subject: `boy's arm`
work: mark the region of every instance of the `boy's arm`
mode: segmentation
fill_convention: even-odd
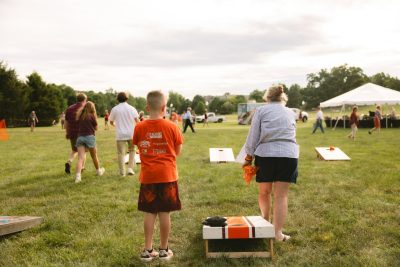
[[[176,156],[179,156],[180,152],[181,154],[182,144],[177,145],[175,146],[175,150]]]

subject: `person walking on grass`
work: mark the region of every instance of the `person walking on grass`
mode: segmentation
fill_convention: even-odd
[[[36,111],[32,111],[29,115],[28,120],[28,122],[30,126],[31,132],[34,132],[34,130],[36,126],[36,125],[39,121],[37,116],[35,112]]]
[[[171,226],[170,212],[182,209],[179,197],[178,182],[177,184],[178,177],[176,165],[176,158],[180,153],[183,141],[183,136],[178,126],[171,121],[163,119],[166,111],[166,96],[160,91],[153,91],[148,93],[147,98],[147,112],[150,114],[148,119],[138,124],[135,128],[133,138],[133,144],[137,146],[140,151],[141,166],[140,177],[140,191],[138,201],[138,210],[144,212],[144,234],[145,244],[143,252],[140,255],[140,260],[148,262],[158,257],[162,260],[168,260],[173,257],[173,253],[169,246],[168,242]],[[155,221],[158,216],[160,224],[160,246],[158,252],[153,249],[153,237]]]
[[[135,163],[134,159],[135,151],[134,147],[132,143],[132,138],[134,131],[135,126],[139,121],[139,115],[136,109],[132,106],[127,103],[128,98],[129,98],[128,94],[124,92],[120,92],[117,96],[118,105],[112,108],[110,116],[110,121],[111,125],[116,127],[116,139],[118,160],[119,172],[121,176],[126,176],[125,167],[126,144],[128,145],[129,157],[128,167],[127,172],[128,175],[134,175],[134,167]]]
[[[60,121],[62,130],[66,129],[65,128],[64,126],[65,124],[65,112],[63,111],[60,116]]]
[[[348,138],[352,139],[354,142],[356,134],[356,133],[358,129],[359,124],[359,120],[357,114],[357,109],[358,109],[355,105],[350,116],[349,124],[350,122],[351,131],[349,135],[348,134]]]
[[[312,133],[314,134],[318,127],[319,128],[320,128],[322,133],[324,133],[323,124],[323,113],[320,107],[318,107],[317,110],[318,110],[316,114],[316,121],[314,125],[314,128]]]
[[[104,120],[105,124],[105,130],[109,130],[109,118],[110,114],[109,114],[108,110],[105,110]]]
[[[273,205],[273,224],[275,228],[275,239],[278,241],[287,241],[291,236],[282,233],[287,213],[288,205],[288,192],[291,183],[296,183],[298,172],[298,164],[299,150],[296,140],[296,121],[293,111],[285,106],[288,99],[284,91],[283,86],[278,85],[270,87],[263,97],[267,104],[256,109],[252,120],[251,127],[245,145],[246,156],[243,167],[251,165],[254,159],[254,164],[258,169],[256,176],[256,181],[259,186],[259,192],[258,201],[262,216],[269,222],[270,218],[271,194],[274,198]]]
[[[209,126],[208,119],[207,108],[204,113],[203,127],[205,127],[207,124],[207,128]]]
[[[76,114],[78,110],[83,108],[87,100],[87,96],[83,93],[78,93],[76,96],[76,103],[68,107],[65,113],[65,125],[64,125],[66,132],[66,138],[70,141],[71,151],[68,159],[65,165],[65,172],[70,175],[71,171],[71,166],[74,159],[77,156],[78,152],[76,145],[76,141],[78,137],[78,133],[79,127],[78,121],[76,118]],[[85,163],[85,158],[84,160],[83,167]]]
[[[190,127],[193,133],[195,133],[195,131],[192,124],[192,117],[191,110],[193,110],[189,107],[188,106],[186,113],[184,113],[183,118],[184,122],[183,133],[185,133],[187,129],[188,125]]]
[[[78,121],[79,128],[78,133],[78,137],[76,141],[76,145],[78,152],[78,159],[76,169],[76,176],[75,183],[81,182],[81,172],[82,170],[86,152],[86,149],[88,149],[90,153],[94,165],[96,169],[96,173],[98,176],[102,176],[106,170],[102,167],[100,167],[99,161],[97,155],[96,143],[95,132],[98,128],[96,111],[94,103],[89,100],[82,109],[78,110],[76,117]]]
[[[381,108],[378,104],[376,107],[374,118],[374,127],[367,132],[370,134],[377,129],[379,134],[380,133],[381,125],[380,121],[382,118],[381,112]]]

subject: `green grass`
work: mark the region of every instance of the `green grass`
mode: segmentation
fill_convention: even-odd
[[[312,120],[306,123],[298,123],[298,142],[300,146],[299,175],[297,185],[292,186],[289,197],[289,212],[285,229],[293,238],[287,243],[275,243],[276,257],[273,261],[266,259],[205,259],[201,230],[201,222],[205,217],[213,215],[259,215],[256,183],[245,184],[240,166],[234,163],[213,165],[209,163],[208,147],[231,147],[238,154],[248,132],[248,126],[236,125],[235,116],[229,116],[227,123],[211,124],[208,129],[196,124],[198,134],[186,133],[183,152],[178,161],[180,194],[184,210],[172,214],[173,227],[169,244],[177,255],[169,265],[176,266],[400,266],[400,192],[399,129],[382,129],[380,134],[368,135],[366,129],[360,129],[355,143],[347,139],[348,129],[327,129],[326,134],[311,135]],[[0,238],[0,266],[141,266],[138,255],[143,247],[142,213],[137,210],[137,199],[139,187],[137,176],[123,178],[118,175],[114,131],[99,130],[97,137],[100,162],[107,169],[103,177],[94,176],[94,167],[89,160],[81,184],[74,184],[73,176],[65,176],[63,166],[69,152],[69,145],[59,127],[44,127],[30,133],[28,128],[9,129],[10,141],[0,143],[0,215],[35,215],[44,217],[44,223],[38,227],[16,234]],[[328,162],[317,160],[314,146],[338,146],[353,159],[348,162]],[[159,244],[157,225],[155,240],[155,247]],[[148,266],[159,265],[158,261]]]

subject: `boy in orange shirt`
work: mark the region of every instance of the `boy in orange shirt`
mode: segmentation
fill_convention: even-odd
[[[161,91],[151,91],[147,96],[147,105],[146,109],[149,114],[149,119],[141,122],[135,126],[133,138],[133,144],[137,146],[140,152],[141,165],[140,180],[141,185],[138,202],[138,210],[145,212],[144,217],[145,248],[140,256],[141,260],[148,262],[158,257],[162,260],[170,260],[174,253],[168,248],[168,240],[171,226],[170,215],[170,211],[181,210],[177,180],[178,176],[176,165],[176,158],[180,153],[183,141],[183,137],[177,125],[168,120],[162,119],[166,111],[166,98]],[[155,222],[158,215],[160,223],[160,238],[161,244],[158,253],[153,248],[152,242]]]

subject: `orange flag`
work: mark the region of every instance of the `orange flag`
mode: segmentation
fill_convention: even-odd
[[[256,174],[259,168],[260,167],[248,165],[243,167],[243,177],[247,184],[251,184],[250,183],[252,179]]]
[[[1,120],[0,123],[0,140],[3,141],[7,141],[9,138],[9,136],[6,129],[6,125],[5,120]]]

